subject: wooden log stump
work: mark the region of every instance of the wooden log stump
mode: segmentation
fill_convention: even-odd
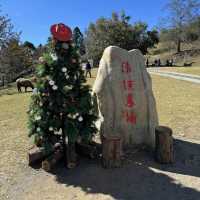
[[[76,148],[75,143],[68,143],[66,151],[66,152],[67,168],[72,169],[76,167],[77,165],[77,159]]]
[[[63,158],[63,151],[60,150],[62,149],[60,149],[56,150],[53,154],[54,155],[52,155],[48,158],[43,161],[42,162],[42,169],[48,172],[52,170],[55,165]]]
[[[157,126],[155,130],[156,141],[155,156],[157,162],[164,164],[173,163],[174,161],[173,143],[172,131],[173,130],[168,127],[162,126]]]
[[[40,162],[44,159],[50,155],[56,150],[60,148],[61,148],[61,147],[60,143],[56,143],[54,146],[53,151],[48,154],[45,154],[44,148],[42,147],[33,146],[31,149],[30,148],[27,156],[29,158],[27,158],[28,160],[28,164],[31,166],[36,163],[39,162]]]
[[[27,157],[28,163],[30,166],[36,163],[37,162],[42,161],[42,158],[43,160],[45,156],[44,152],[44,148],[40,148],[36,146],[34,146],[30,149],[29,149]]]
[[[114,168],[121,167],[122,163],[121,157],[122,153],[122,139],[120,137],[114,136],[110,136],[108,137],[102,136],[102,164],[104,168]]]

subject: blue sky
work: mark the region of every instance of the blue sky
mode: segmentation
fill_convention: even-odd
[[[22,31],[22,35],[21,37],[22,41],[28,40],[32,42],[36,45],[46,42],[47,38],[50,34],[49,32],[49,28],[52,24],[62,22],[68,25],[73,28],[78,25],[83,33],[88,26],[90,22],[95,22],[95,20],[102,16],[109,17],[113,11],[118,11],[125,10],[126,14],[131,16],[131,22],[138,21],[138,20],[147,22],[150,28],[157,25],[160,17],[162,17],[163,11],[162,9],[167,2],[167,0],[95,0],[54,0],[1,0],[1,5],[3,13],[8,15],[11,19],[16,31]]]

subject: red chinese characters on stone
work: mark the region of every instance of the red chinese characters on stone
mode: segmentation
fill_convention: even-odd
[[[133,97],[133,96],[130,92],[127,96],[126,101],[126,105],[127,107],[132,108],[135,104]]]
[[[135,81],[133,80],[123,80],[123,86],[125,90],[129,90],[129,91],[133,90],[135,85]]]
[[[134,125],[136,124],[136,116],[134,112],[132,111],[124,111],[123,113],[124,119],[125,117],[126,122],[131,124]]]
[[[127,91],[128,93],[126,97],[126,101],[125,106],[130,109],[134,107],[135,105],[135,101],[131,92],[132,92],[135,86],[135,81],[130,79],[126,80],[123,80],[123,89]],[[136,116],[134,112],[129,110],[125,110],[127,111],[123,111],[123,118],[125,118],[126,122],[130,124],[135,125],[136,123]],[[132,70],[131,65],[126,61],[124,62],[122,62],[122,72],[127,74],[131,72]]]
[[[122,62],[122,72],[125,73],[130,73],[131,72],[131,68],[130,64],[126,61],[127,62]]]

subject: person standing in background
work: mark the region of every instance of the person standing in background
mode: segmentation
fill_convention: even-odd
[[[158,59],[158,67],[162,66],[161,65],[161,61],[162,60]]]
[[[147,69],[149,66],[149,61],[147,57],[146,64]]]
[[[87,61],[86,68],[86,75],[85,75],[87,79],[87,74],[89,73],[91,79],[91,65],[89,61]]]

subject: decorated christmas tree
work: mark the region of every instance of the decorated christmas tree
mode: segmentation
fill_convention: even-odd
[[[86,82],[83,71],[81,68],[78,51],[74,46],[72,39],[72,33],[70,28],[63,24],[56,24],[51,27],[53,49],[49,53],[44,55],[39,61],[40,63],[37,68],[37,75],[36,73],[37,82],[31,100],[29,111],[29,136],[34,138],[35,144],[41,146],[47,154],[52,151],[56,142],[60,140],[65,150],[67,144],[68,146],[73,145],[78,140],[88,144],[96,132],[95,122],[97,118],[92,103],[92,97],[90,93],[90,88],[85,84]]]

